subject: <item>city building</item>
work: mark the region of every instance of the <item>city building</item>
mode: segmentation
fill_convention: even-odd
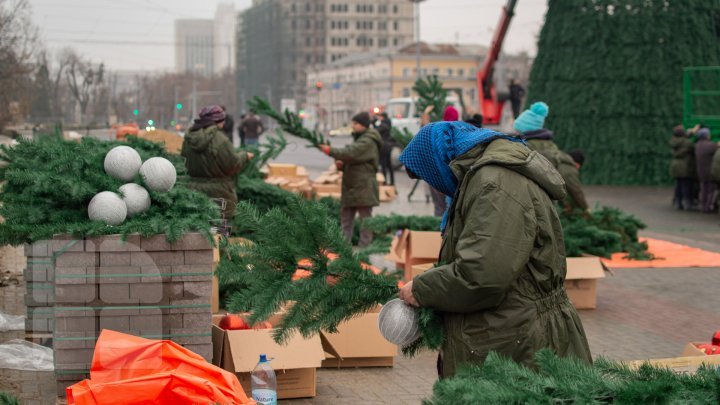
[[[399,49],[353,55],[330,63],[313,72],[308,75],[306,86],[309,95],[308,100],[309,109],[318,112],[318,120],[323,128],[335,128],[346,125],[354,114],[360,111],[370,111],[374,108],[384,106],[392,98],[416,96],[411,89],[417,78],[417,60],[415,43]],[[468,112],[478,111],[479,105],[477,83],[477,72],[481,67],[488,47],[477,45],[457,45],[421,43],[421,76],[436,75],[446,88],[451,90],[450,95],[462,94],[463,100]],[[525,54],[518,55],[502,55],[497,65],[495,76],[496,89],[500,92],[507,92],[510,79],[515,79],[523,85],[527,83],[532,60]],[[322,83],[322,89],[318,90],[318,83]]]
[[[364,53],[394,48],[413,42],[413,4],[406,0],[253,0],[252,6],[241,13],[237,21],[236,46],[236,55],[238,87],[238,98],[240,102],[256,95],[269,99],[274,106],[279,107],[282,99],[291,99],[301,108],[307,101],[307,75],[318,71],[324,65],[358,53]]]
[[[176,72],[193,72],[204,75],[210,75],[214,73],[221,73],[226,70],[233,70],[235,65],[235,45],[234,47],[236,17],[234,5],[230,3],[220,3],[217,8],[214,19],[179,19],[175,21],[175,46]]]
[[[175,21],[175,46],[176,70],[179,72],[193,72],[205,75],[209,75],[213,73],[215,68],[214,58],[215,56],[213,20],[207,19],[180,19]]]

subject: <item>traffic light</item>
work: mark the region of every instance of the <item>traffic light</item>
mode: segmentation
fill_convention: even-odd
[[[183,106],[182,103],[177,103],[176,105],[176,109],[178,110],[182,110]]]
[[[316,89],[319,91],[321,91],[323,88],[323,83],[321,81],[317,81],[315,84]]]
[[[139,114],[139,110],[138,109],[134,109],[133,111],[133,115],[136,116],[140,115]]]

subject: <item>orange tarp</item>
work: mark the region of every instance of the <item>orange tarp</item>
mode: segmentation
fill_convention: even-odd
[[[602,259],[603,263],[610,268],[668,268],[691,267],[720,267],[720,253],[712,252],[684,245],[656,239],[647,238],[640,240],[648,243],[648,251],[654,255],[656,259],[648,261],[623,259],[626,253],[617,253],[612,255],[611,259]]]
[[[68,405],[125,404],[256,404],[253,400],[247,398],[236,376],[232,373],[210,364],[200,356],[171,341],[146,339],[109,330],[103,330],[96,344],[91,367],[91,379],[82,381],[66,389]]]

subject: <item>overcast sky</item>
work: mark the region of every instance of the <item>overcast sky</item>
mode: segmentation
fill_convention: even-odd
[[[108,68],[115,70],[174,70],[173,24],[176,18],[213,18],[217,3],[233,3],[237,10],[250,6],[251,0],[64,0],[29,0],[33,10],[34,21],[38,26],[45,45],[52,52],[70,46],[95,62],[104,62]],[[471,43],[489,45],[502,8],[507,0],[426,0],[421,6],[421,39],[428,42]],[[533,55],[536,49],[535,42],[543,21],[547,6],[545,0],[518,0],[515,16],[506,39],[504,50],[508,52],[526,51]]]

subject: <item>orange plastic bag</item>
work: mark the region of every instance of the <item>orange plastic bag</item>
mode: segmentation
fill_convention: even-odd
[[[171,341],[146,339],[109,330],[103,330],[96,344],[91,369],[91,377],[66,389],[68,405],[123,404],[256,404],[253,400],[248,399],[235,375],[206,362],[202,357]]]

